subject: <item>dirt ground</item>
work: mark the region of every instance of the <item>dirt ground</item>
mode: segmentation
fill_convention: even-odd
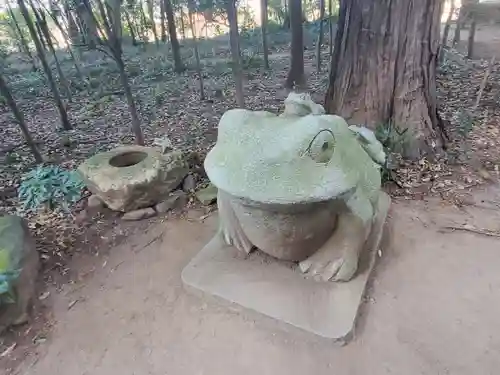
[[[216,231],[217,220],[216,213],[202,222],[198,219],[202,213],[191,211],[187,218],[173,219],[151,226],[146,232],[132,237],[104,257],[94,257],[81,265],[94,270],[92,275],[53,294],[54,318],[58,322],[48,340],[38,345],[38,350],[29,355],[15,374],[109,375],[114,374],[306,374],[447,374],[496,374],[500,363],[500,320],[498,254],[500,239],[471,231],[499,230],[500,226],[500,188],[491,187],[472,196],[467,207],[459,209],[436,200],[394,202],[390,222],[390,244],[384,248],[362,311],[354,341],[342,348],[294,329],[286,330],[264,317],[190,294],[184,290],[180,278],[182,269]],[[449,226],[467,229],[450,231]]]

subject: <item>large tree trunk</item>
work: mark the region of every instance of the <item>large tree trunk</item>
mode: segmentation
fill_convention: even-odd
[[[174,70],[178,73],[182,72],[185,69],[182,63],[180,51],[180,45],[178,40],[177,35],[174,16],[173,6],[172,5],[171,0],[164,0],[164,7],[167,18],[168,28],[172,49],[172,51],[174,58]]]
[[[261,6],[261,23],[262,43],[264,63],[265,69],[269,69],[268,47],[267,42],[267,35],[268,13],[268,0],[261,0],[260,4]]]
[[[427,153],[434,153],[444,146],[445,134],[437,109],[436,84],[436,66],[439,47],[441,7],[441,1],[429,0],[401,0],[397,2],[388,2],[384,0],[343,0],[340,6],[340,15],[333,54],[329,88],[325,100],[326,112],[340,115],[352,124],[362,124],[372,128],[378,125],[391,123],[401,129],[408,129],[408,141],[404,150],[406,156],[414,158]]]
[[[5,99],[14,116],[20,127],[27,144],[31,151],[37,163],[43,162],[43,158],[36,145],[29,131],[25,121],[22,113],[19,109],[4,78],[0,73],[0,93]]]
[[[291,67],[288,74],[285,86],[290,89],[297,88],[303,88],[305,85],[304,64],[303,51],[303,32],[302,25],[303,17],[301,0],[290,0],[289,6],[290,18],[290,24],[292,36],[291,47]]]
[[[239,37],[238,29],[237,14],[235,0],[227,0],[226,8],[230,29],[230,44],[232,59],[232,66],[233,76],[235,80],[236,101],[238,106],[242,108],[244,107],[244,100],[243,83],[240,52]]]
[[[33,21],[23,0],[17,0],[18,5],[21,13],[26,22],[30,34],[36,49],[37,53],[51,89],[56,105],[58,108],[61,120],[61,124],[64,129],[68,130],[73,129],[68,118],[66,109],[61,97],[50,68],[47,62],[43,47],[36,30]]]

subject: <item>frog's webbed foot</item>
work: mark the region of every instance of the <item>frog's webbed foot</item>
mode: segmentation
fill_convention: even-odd
[[[299,263],[300,270],[308,277],[323,281],[348,281],[353,278],[357,270],[359,256],[365,244],[367,238],[370,231],[371,225],[364,222],[352,213],[348,212],[340,215],[337,228],[330,239],[316,252],[311,256],[305,260]]]

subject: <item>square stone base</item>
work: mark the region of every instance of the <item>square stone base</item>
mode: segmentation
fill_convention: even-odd
[[[183,270],[182,279],[185,285],[242,306],[322,337],[343,343],[347,342],[352,336],[358,312],[371,271],[372,272],[381,239],[387,212],[384,212],[374,226],[378,229],[368,241],[368,245],[360,262],[358,275],[347,283],[321,282],[305,279],[295,264],[276,260],[258,251],[252,253],[248,256],[242,254],[232,247],[225,244],[221,235],[217,234]]]

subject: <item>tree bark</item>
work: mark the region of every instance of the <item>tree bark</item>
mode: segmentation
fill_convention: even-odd
[[[43,158],[34,141],[29,131],[22,113],[19,109],[4,78],[2,74],[0,74],[0,93],[5,99],[14,116],[20,127],[27,144],[31,151],[37,163],[43,162]]]
[[[238,106],[242,108],[245,106],[244,99],[243,84],[239,39],[237,15],[235,0],[226,0],[226,8],[230,29],[230,43],[232,59],[232,67],[233,75],[235,80],[236,100]]]
[[[319,1],[320,13],[320,24],[318,37],[316,49],[316,69],[318,73],[321,71],[321,48],[323,41],[323,26],[325,14],[325,0],[321,0]]]
[[[180,45],[178,40],[177,35],[174,16],[173,6],[172,5],[171,0],[164,0],[164,5],[165,11],[167,18],[168,28],[174,61],[174,70],[178,73],[182,72],[185,68],[182,63],[180,52]]]
[[[436,69],[440,37],[441,2],[432,0],[403,0],[396,2],[388,2],[384,0],[343,0],[340,5],[340,15],[333,54],[329,88],[325,100],[326,112],[340,115],[352,124],[363,124],[373,129],[378,125],[391,123],[403,130],[408,129],[408,141],[404,149],[405,156],[416,158],[424,154],[430,154],[438,151],[445,146],[446,134],[437,110],[436,77]]]
[[[265,69],[269,69],[268,45],[267,44],[267,35],[268,13],[268,0],[261,0],[261,23],[262,43],[263,51],[264,65]]]
[[[22,15],[25,20],[32,39],[42,66],[45,73],[53,95],[55,103],[58,108],[61,120],[61,123],[64,129],[68,130],[73,129],[68,118],[66,109],[64,105],[50,68],[47,62],[44,51],[36,30],[27,8],[23,0],[17,0],[18,5]]]
[[[303,49],[303,30],[302,25],[303,17],[301,0],[290,0],[289,5],[290,16],[289,17],[292,36],[291,45],[291,67],[289,71],[285,86],[290,89],[296,88],[301,89],[305,86],[304,64]]]

